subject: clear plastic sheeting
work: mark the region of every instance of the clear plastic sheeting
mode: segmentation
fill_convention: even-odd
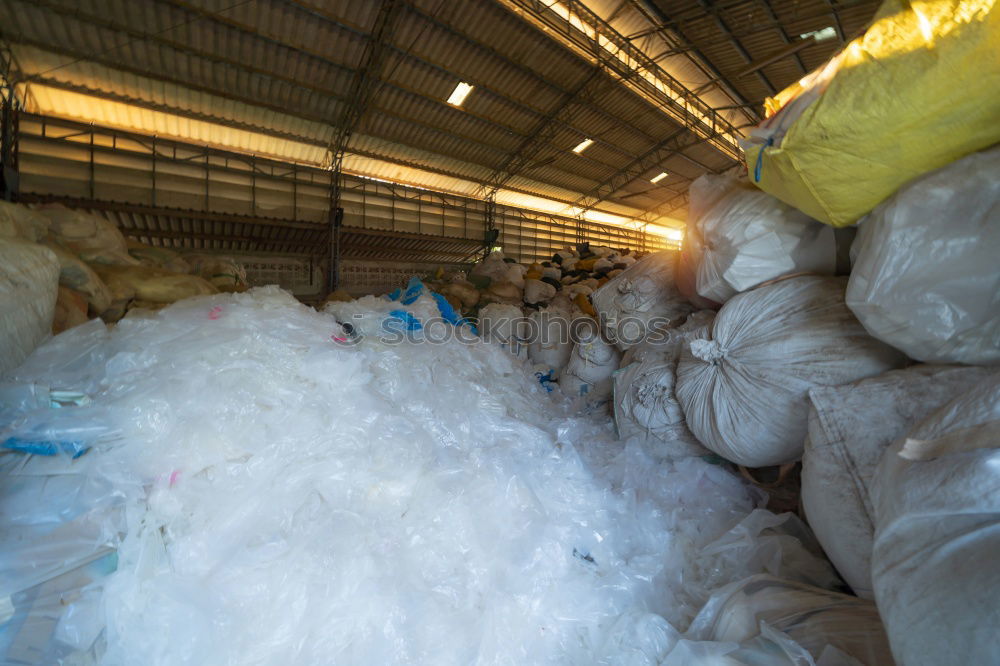
[[[855,243],[856,257],[847,292],[847,304],[873,336],[902,350],[914,359],[927,362],[979,364],[1000,364],[1000,182],[1000,147],[964,158],[904,186],[863,220]]]
[[[1000,664],[1000,604],[1000,570],[997,566],[997,554],[1000,550],[1000,373],[995,373],[974,388],[946,404],[895,442],[883,455],[873,484],[877,529],[872,560],[872,576],[876,597],[897,662],[910,666],[936,666],[942,664]]]
[[[157,312],[132,313],[109,330],[95,321],[68,331],[39,348],[2,387],[4,432],[58,441],[77,440],[90,448],[81,457],[5,455],[0,534],[24,534],[22,551],[1,562],[11,606],[0,625],[0,648],[7,663],[95,663],[103,665],[470,664],[658,664],[670,657],[691,620],[717,587],[764,570],[812,584],[830,574],[791,519],[759,510],[763,497],[727,469],[694,457],[658,464],[638,442],[617,443],[607,422],[574,415],[566,398],[550,397],[521,362],[497,345],[477,339],[437,338],[438,302],[423,289],[411,302],[374,298],[332,304],[320,314],[275,288],[186,299]]]
[[[836,569],[859,597],[873,599],[871,579],[871,555],[874,537],[874,512],[871,489],[876,466],[887,448],[914,425],[953,397],[970,389],[988,375],[987,369],[956,366],[917,365],[841,386],[812,388],[809,393],[810,405],[808,432],[802,464],[801,500],[811,527]]]
[[[784,275],[807,272],[831,276],[836,270],[837,250],[833,230],[776,198],[756,188],[747,181],[730,176],[705,174],[691,184],[691,199],[706,199],[694,208],[702,214],[689,216],[683,251],[686,257],[677,269],[694,272],[692,276],[678,277],[678,283],[694,284],[698,296],[711,302],[722,303],[737,294]]]
[[[710,340],[692,340],[678,364],[676,391],[689,427],[701,443],[720,456],[746,466],[757,467],[791,462],[800,459],[807,430],[807,393],[812,387],[837,385],[879,374],[903,364],[906,358],[892,348],[870,337],[843,303],[845,279],[805,276],[788,278],[739,295],[727,302],[713,322]]]

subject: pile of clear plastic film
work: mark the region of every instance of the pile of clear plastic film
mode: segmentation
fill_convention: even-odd
[[[436,300],[427,292],[405,301],[369,297],[316,312],[275,287],[184,300],[156,313],[134,312],[110,329],[96,320],[50,339],[0,384],[0,475],[0,653],[8,664],[453,664],[658,664],[679,647],[717,663],[745,663],[737,643],[706,646],[682,634],[715,590],[761,572],[827,588],[835,583],[831,569],[813,554],[800,522],[759,509],[763,497],[723,466],[696,457],[657,462],[636,441],[617,442],[608,416],[574,414],[569,401],[537,384],[528,363],[477,337],[465,321],[453,325],[460,337],[424,339]]]

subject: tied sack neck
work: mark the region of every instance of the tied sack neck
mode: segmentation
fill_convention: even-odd
[[[690,342],[690,349],[693,356],[707,363],[715,365],[726,356],[726,350],[721,347],[717,341],[711,340],[696,339]]]

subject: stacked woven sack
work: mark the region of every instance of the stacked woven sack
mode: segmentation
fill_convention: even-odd
[[[675,283],[694,306],[720,309],[708,332],[685,342],[676,371],[675,392],[688,429],[704,447],[726,459],[750,467],[801,463],[801,506],[822,547],[855,596],[875,601],[895,659],[900,664],[1000,663],[1000,639],[995,632],[1000,579],[989,564],[1000,546],[1000,475],[996,457],[1000,442],[1000,260],[1000,148],[996,147],[1000,62],[995,58],[1000,12],[992,1],[950,0],[931,7],[887,0],[866,32],[824,67],[769,102],[772,115],[751,136],[746,155],[749,180],[710,175],[693,183],[687,233]],[[865,105],[856,104],[859,89],[874,91]],[[858,658],[863,663],[891,663],[884,657]],[[954,96],[927,93],[956,87]],[[976,76],[975,85],[962,84],[962,76]]]
[[[113,224],[104,218],[56,205],[44,205],[34,209],[21,205],[0,201],[0,308],[0,339],[3,349],[0,353],[0,373],[16,367],[49,333],[56,334],[97,317],[109,323],[119,320],[134,308],[157,309],[186,297],[216,293],[221,290],[238,291],[246,287],[246,275],[232,259],[222,258],[222,267],[238,274],[225,285],[215,286],[211,274],[220,272],[220,259],[203,258],[194,266],[174,251],[127,240]]]
[[[455,310],[471,320],[477,320],[484,336],[506,347],[513,355],[530,360],[537,377],[550,391],[561,385],[563,391],[596,403],[606,401],[611,392],[610,374],[617,369],[621,353],[606,341],[594,324],[597,315],[591,296],[605,285],[614,281],[642,255],[636,253],[583,243],[576,248],[567,248],[554,253],[550,260],[523,264],[494,251],[466,273],[440,271],[425,281],[427,286],[443,296]]]

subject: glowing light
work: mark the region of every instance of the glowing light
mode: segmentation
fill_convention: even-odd
[[[918,26],[925,41],[931,42],[933,37],[933,31],[930,23],[926,16],[915,7],[911,7],[917,18]]]
[[[594,140],[588,138],[580,142],[576,147],[572,149],[572,152],[579,154],[581,153],[590,146],[594,143]]]
[[[655,184],[667,177],[669,175],[665,172],[662,172],[649,180],[651,183]]]
[[[459,107],[463,104],[466,98],[473,89],[473,85],[463,82],[459,82],[447,100],[447,103]]]

